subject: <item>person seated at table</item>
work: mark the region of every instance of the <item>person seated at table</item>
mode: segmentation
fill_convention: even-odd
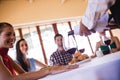
[[[35,71],[36,69],[36,65],[40,67],[44,67],[48,66],[39,61],[33,58],[27,58],[26,56],[28,53],[28,45],[25,39],[19,39],[21,40],[17,41],[16,46],[16,55],[17,53],[16,57],[16,61],[26,72],[31,71]]]
[[[37,71],[31,72],[26,72],[16,63],[12,60],[8,54],[8,52],[9,48],[13,48],[13,44],[14,44],[16,39],[15,36],[15,32],[13,26],[11,24],[4,22],[0,22],[0,80],[34,80],[39,79],[46,76],[50,74],[57,73],[70,70],[78,67],[78,65],[74,65],[60,66],[52,66],[41,69]]]
[[[72,55],[73,54],[71,54],[66,51],[65,50],[63,46],[63,36],[60,34],[56,34],[54,37],[55,42],[57,46],[58,47],[56,51],[54,52],[53,53],[50,57],[50,64],[53,65],[68,65],[68,64],[72,59],[73,58]]]
[[[117,51],[120,51],[120,42],[117,37],[113,36],[112,36],[108,39],[110,39],[110,45],[109,43],[110,47],[109,49],[109,46],[106,44],[105,43],[102,38],[107,36],[106,35],[105,31],[104,30],[103,32],[99,32],[100,37],[100,41],[96,43],[96,47],[95,54],[97,50],[98,52],[99,48],[103,53],[104,54],[113,53]]]

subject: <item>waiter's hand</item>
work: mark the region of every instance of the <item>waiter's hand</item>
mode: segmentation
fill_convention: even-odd
[[[87,36],[91,34],[91,31],[90,33],[91,29],[90,31],[81,21],[80,24],[80,36]]]

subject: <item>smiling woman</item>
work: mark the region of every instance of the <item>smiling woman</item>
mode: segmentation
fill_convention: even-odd
[[[0,35],[0,41],[2,41],[0,44],[1,44],[0,47],[7,47],[12,48],[13,46],[14,41],[15,43],[15,33],[11,24],[7,23],[2,22],[4,23],[2,24],[0,24],[0,33],[1,37]],[[5,40],[5,41],[4,42],[4,40]]]
[[[14,76],[15,74],[15,73],[13,69],[13,67],[14,66],[10,65],[11,64],[11,60],[10,59],[7,55],[8,48],[12,48],[13,46],[14,41],[15,43],[15,33],[11,24],[3,22],[3,23],[0,24],[0,55],[2,56],[3,60],[3,61],[6,66]]]

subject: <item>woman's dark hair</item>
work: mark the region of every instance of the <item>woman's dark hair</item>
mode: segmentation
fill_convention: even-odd
[[[21,41],[25,41],[25,39],[20,39],[16,44],[16,54],[17,52],[16,58],[24,70],[28,72],[28,68],[26,63],[24,61],[22,57],[23,57],[23,55],[20,49],[20,43]]]
[[[0,22],[0,35],[2,33],[3,29],[3,28],[8,27],[13,27],[10,23],[4,22]]]

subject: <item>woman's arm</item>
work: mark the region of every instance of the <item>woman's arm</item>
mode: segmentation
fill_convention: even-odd
[[[118,38],[117,37],[113,37],[113,41],[115,42],[117,48],[115,48],[111,49],[111,53],[112,51],[113,53],[117,51],[120,51],[120,42]]]
[[[96,55],[96,51],[98,51],[100,46],[100,41],[96,43],[96,46],[95,51],[91,57],[94,58]]]
[[[45,69],[34,72],[25,73],[17,75],[18,76],[13,76],[4,64],[2,59],[0,55],[0,79],[3,80],[33,80],[38,79],[47,75],[51,73],[49,70],[50,69]],[[16,65],[16,67],[17,67],[17,66]]]
[[[11,60],[12,65],[15,65],[13,66],[15,70],[17,73],[18,74],[20,74],[25,73],[24,69],[18,64],[10,58]]]
[[[42,63],[42,62],[39,61],[35,59],[37,65],[41,67],[46,67],[47,65]]]
[[[100,46],[100,41],[96,43],[95,53],[94,51],[95,55],[97,50],[98,51]]]
[[[12,80],[12,75],[5,65],[3,63],[2,57],[0,55],[0,79],[3,80]]]
[[[3,80],[34,80],[39,79],[49,74],[52,74],[61,72],[73,69],[78,67],[78,65],[74,65],[64,66],[55,66],[42,69],[38,70],[40,71],[31,72],[27,72],[22,74],[16,75],[18,76],[13,76],[4,64],[2,59],[0,55],[0,79]]]

